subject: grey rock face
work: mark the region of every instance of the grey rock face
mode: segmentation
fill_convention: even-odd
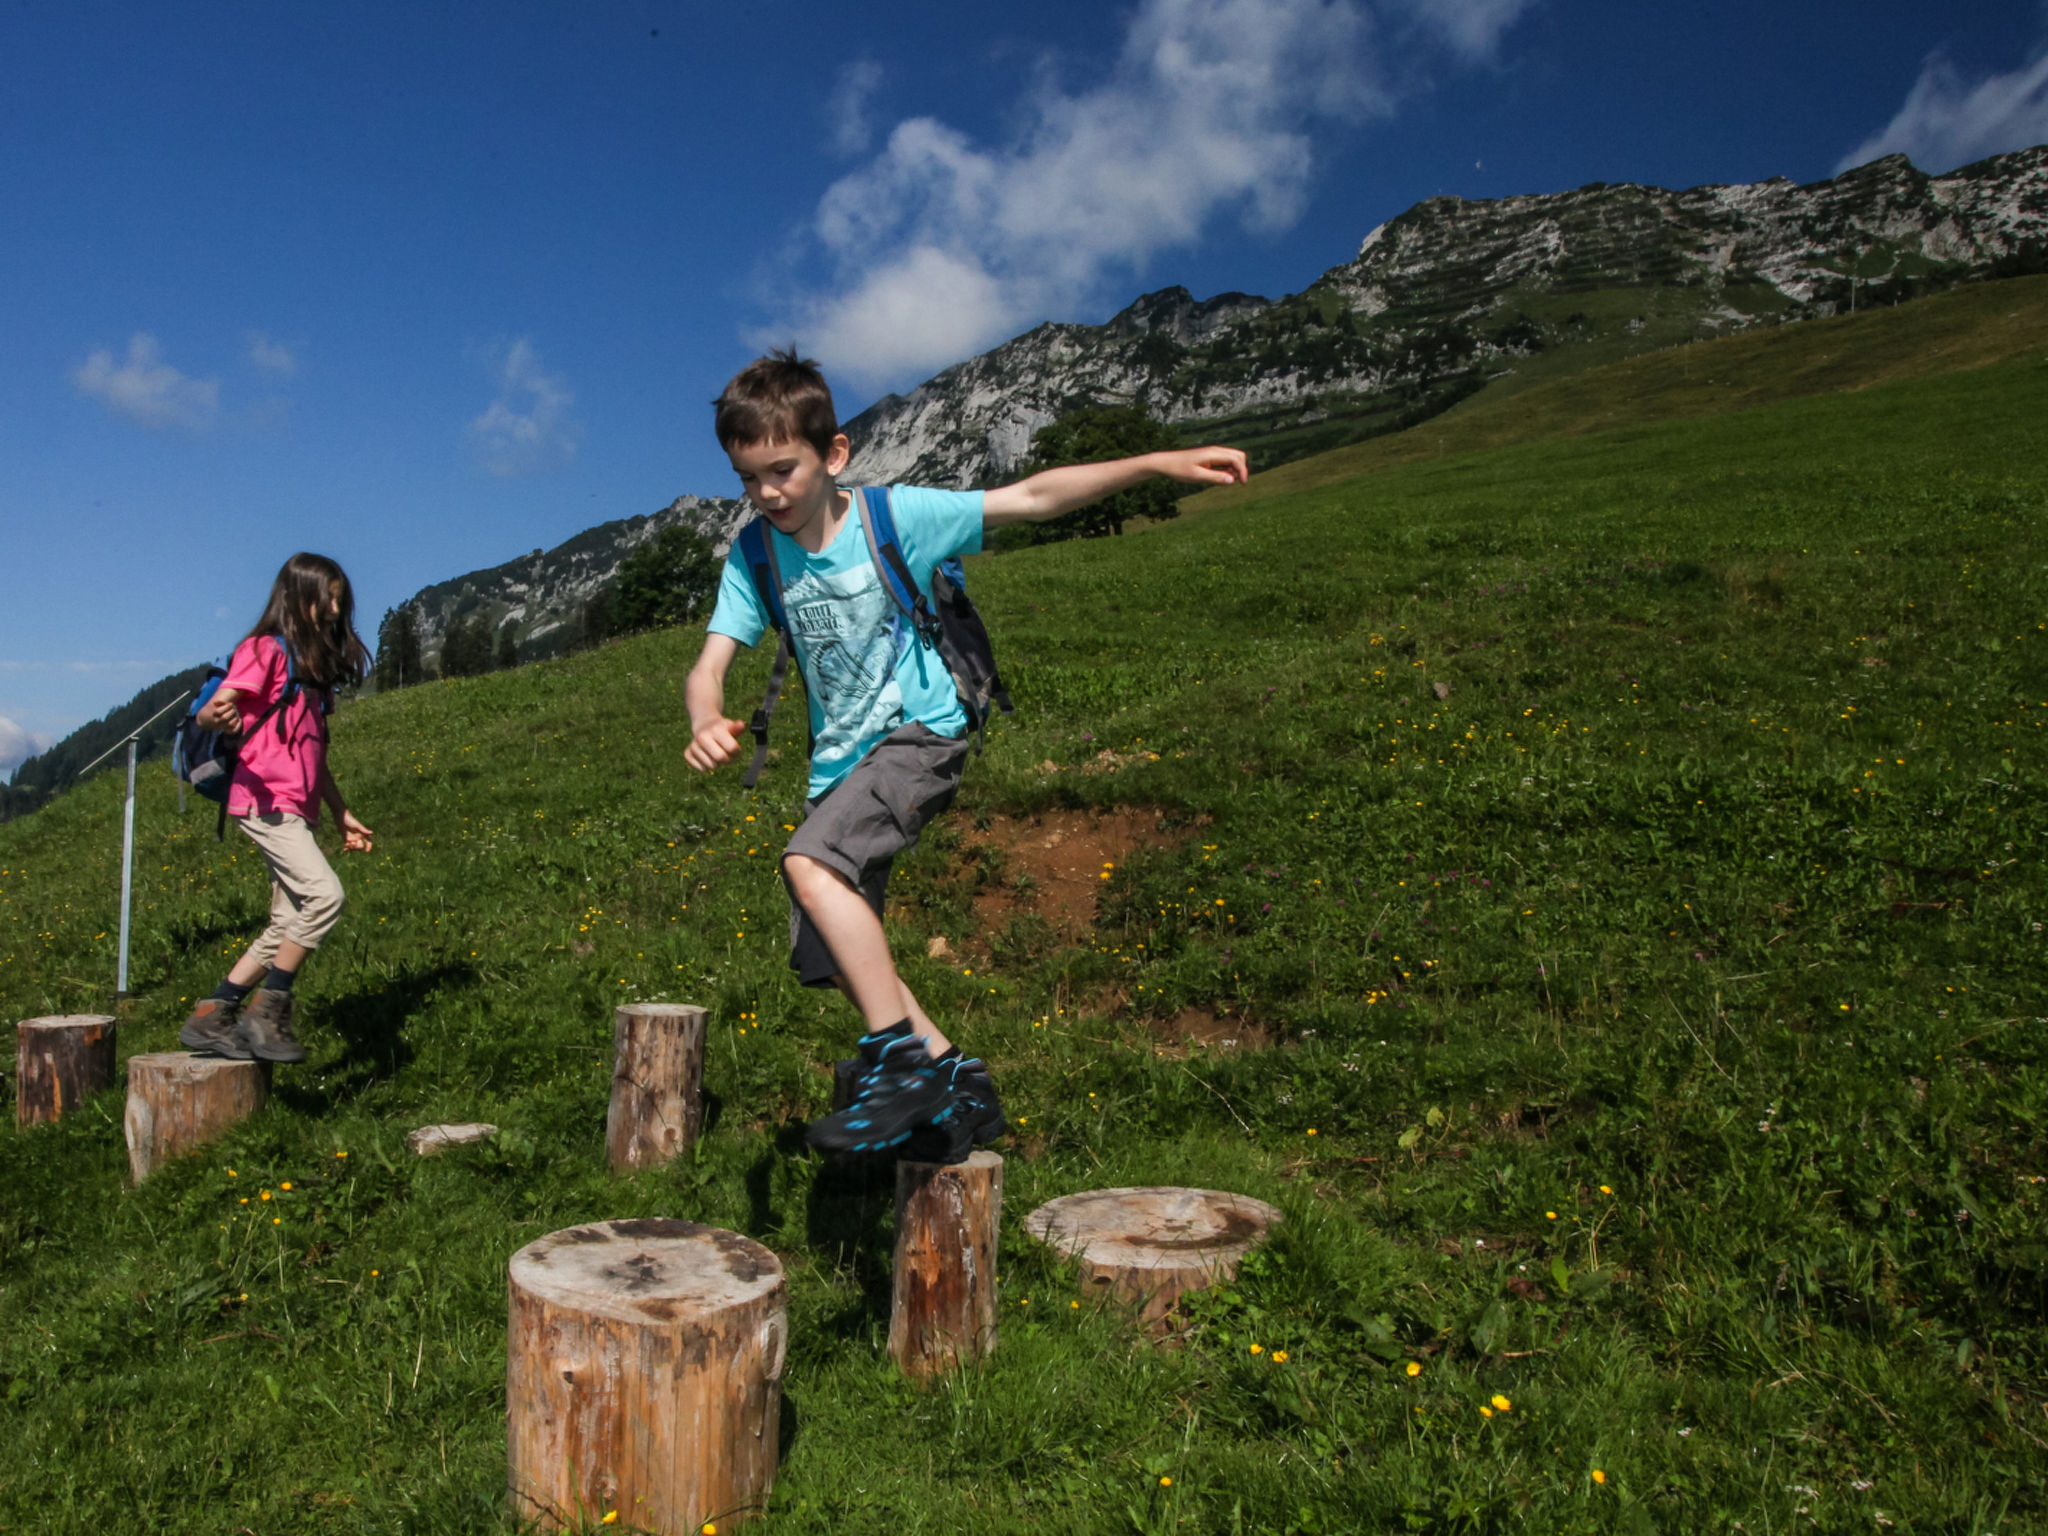
[[[906,395],[885,397],[848,424],[862,479],[965,486],[1000,482],[1027,454],[1033,433],[1074,403],[1140,403],[1170,424],[1247,444],[1266,464],[1415,423],[1547,350],[1601,340],[1638,350],[1902,299],[2000,271],[2048,268],[2048,145],[1930,177],[1895,155],[1805,187],[1780,180],[1674,191],[1648,186],[1595,184],[1572,192],[1476,201],[1431,198],[1367,234],[1354,259],[1279,302],[1233,293],[1199,303],[1182,287],[1148,294],[1101,326],[1048,323],[941,373]]]

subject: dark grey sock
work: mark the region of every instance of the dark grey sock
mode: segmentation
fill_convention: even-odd
[[[296,971],[289,971],[273,965],[270,969],[262,985],[264,990],[290,992],[296,977]]]
[[[217,999],[231,1003],[240,1003],[252,989],[253,984],[247,985],[237,984],[224,978],[212,996]]]

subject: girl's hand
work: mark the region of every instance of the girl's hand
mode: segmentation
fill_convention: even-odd
[[[238,694],[233,690],[221,686],[195,717],[195,721],[202,730],[222,731],[231,734],[240,733],[241,717],[237,704]]]
[[[369,852],[373,850],[373,832],[350,812],[343,810],[340,816],[340,822],[344,835],[343,852]]]
[[[720,717],[698,732],[685,752],[686,763],[702,772],[709,772],[736,759],[740,753],[739,738],[747,729],[746,722]]]
[[[1247,457],[1242,450],[1219,446],[1206,446],[1159,454],[1161,473],[1177,481],[1199,484],[1222,484],[1245,483],[1250,478]]]

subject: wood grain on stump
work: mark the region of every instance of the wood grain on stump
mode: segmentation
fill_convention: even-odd
[[[1181,1295],[1231,1278],[1243,1256],[1261,1243],[1281,1220],[1281,1212],[1265,1202],[1228,1192],[1171,1187],[1140,1187],[1089,1191],[1050,1201],[1026,1218],[1026,1231],[1079,1261],[1083,1287],[1137,1308],[1140,1322],[1158,1332]]]
[[[272,1077],[269,1062],[241,1061],[181,1052],[135,1054],[128,1059],[128,1090],[124,1120],[132,1176],[137,1185],[164,1163],[216,1139],[240,1121],[255,1113],[265,1102]]]
[[[615,1013],[613,1083],[607,1121],[606,1149],[612,1169],[619,1171],[660,1165],[689,1150],[697,1138],[702,1116],[701,1090],[706,1014],[700,1006],[642,1002],[621,1007]]]
[[[1003,1182],[1003,1158],[986,1150],[973,1152],[964,1164],[946,1166],[906,1161],[898,1162],[893,1287],[889,1350],[904,1375],[921,1380],[983,1358],[994,1350],[997,1332],[997,1254]]]
[[[116,1018],[103,1015],[73,1015],[26,1019],[17,1024],[17,1123],[24,1125],[55,1122],[88,1095],[111,1086],[116,1078]]]
[[[781,1379],[787,1343],[787,1288],[781,1264],[766,1248],[742,1236],[678,1219],[622,1220],[559,1231],[524,1247],[510,1260],[507,1388],[509,1478],[515,1516],[549,1528],[594,1526],[616,1510],[620,1529],[685,1534],[761,1511],[771,1490],[777,1463]]]

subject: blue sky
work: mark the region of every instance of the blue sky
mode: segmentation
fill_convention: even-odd
[[[1930,171],[2048,138],[2048,7],[1832,0],[1683,7],[1563,0],[1139,0],[1130,4],[684,4],[674,0],[306,5],[5,0],[0,29],[0,770],[168,672],[225,651],[251,622],[282,559],[300,547],[333,553],[353,575],[364,626],[424,584],[560,541],[592,523],[735,487],[709,433],[708,398],[767,341],[794,338],[829,364],[844,414],[1045,318],[1100,320],[1149,288],[1293,292],[1352,255],[1369,228],[1430,194],[1484,197],[1626,180],[1674,185],[1820,176],[1895,147]]]

